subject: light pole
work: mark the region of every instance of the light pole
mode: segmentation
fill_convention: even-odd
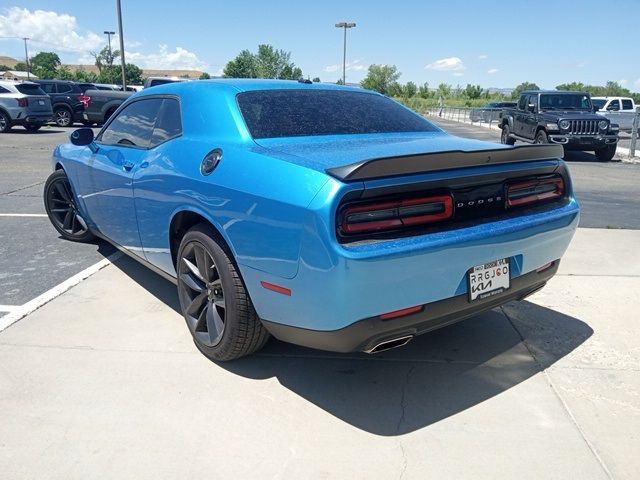
[[[343,85],[346,85],[346,35],[347,29],[351,28],[356,27],[356,23],[350,22],[340,22],[335,24],[335,27],[344,29],[344,35],[343,58]]]
[[[122,90],[126,91],[125,55],[124,48],[123,31],[122,22],[121,5],[121,1],[117,0],[117,7],[118,23],[119,31],[120,53],[121,60],[122,82]]]
[[[30,68],[28,55],[27,44],[28,37],[23,37],[25,49],[25,60],[27,68],[27,73],[28,81],[30,78],[30,71],[29,73]]]
[[[115,32],[111,31],[104,31],[103,33],[108,36],[108,47],[109,55],[110,67],[112,64],[113,60],[112,56],[111,39],[111,35],[115,35]]]

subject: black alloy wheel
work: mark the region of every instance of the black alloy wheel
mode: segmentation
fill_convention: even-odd
[[[87,242],[95,238],[88,227],[85,221],[80,214],[77,205],[71,186],[66,174],[63,170],[57,170],[49,176],[45,184],[44,191],[44,201],[47,214],[52,224],[62,237],[68,240],[80,242]]]
[[[189,330],[198,349],[209,358],[218,361],[233,360],[257,351],[268,341],[269,335],[258,317],[234,262],[231,254],[216,232],[208,224],[200,224],[191,228],[183,237],[178,251],[176,271],[177,275],[178,293],[181,309]]]
[[[6,133],[10,131],[11,129],[11,121],[8,115],[2,111],[0,111],[0,133]]]
[[[72,125],[72,115],[70,111],[66,108],[58,108],[54,113],[54,120],[57,126],[62,127],[66,127]]]

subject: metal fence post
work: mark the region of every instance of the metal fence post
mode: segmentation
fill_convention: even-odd
[[[635,157],[636,144],[638,136],[638,132],[640,121],[640,106],[636,107],[636,112],[633,123],[631,140],[630,147],[630,157]]]

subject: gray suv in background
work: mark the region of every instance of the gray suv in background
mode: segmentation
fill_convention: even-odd
[[[37,131],[41,126],[52,119],[53,113],[51,101],[48,95],[36,83],[5,80],[0,80],[0,133],[7,133],[14,125],[21,125],[27,130],[33,132]]]

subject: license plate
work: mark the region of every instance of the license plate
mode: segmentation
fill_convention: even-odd
[[[468,272],[469,302],[485,298],[502,293],[510,287],[510,263],[508,258],[505,258],[471,268]]]
[[[38,100],[38,104],[43,106],[45,105],[45,101],[43,100]]]

